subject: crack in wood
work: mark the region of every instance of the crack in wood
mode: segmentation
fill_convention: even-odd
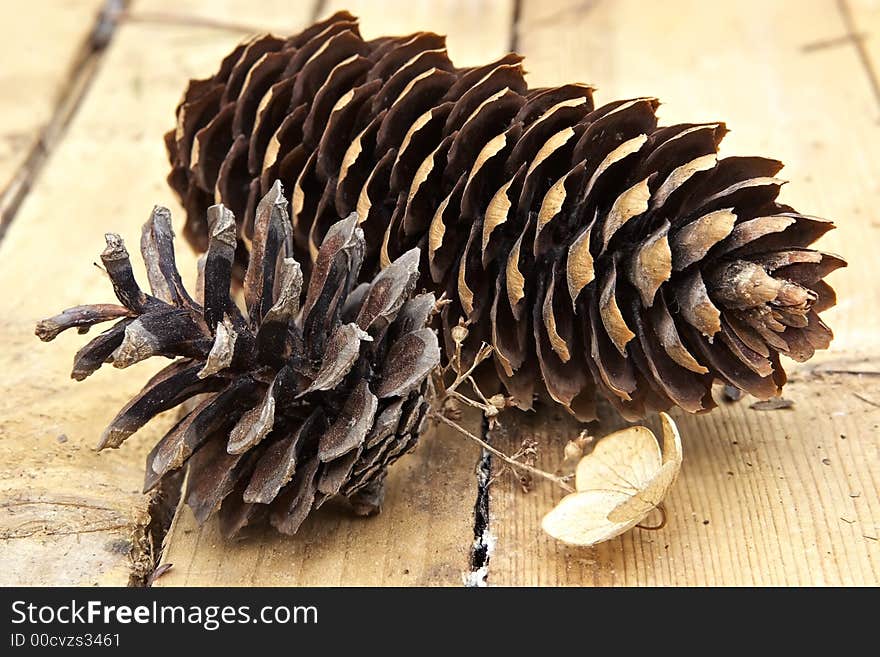
[[[470,561],[471,570],[465,580],[465,586],[483,586],[487,585],[489,562],[491,554],[492,540],[490,531],[489,494],[489,488],[492,480],[491,463],[491,453],[484,449],[476,469],[477,483],[476,496],[474,508],[474,533]],[[488,421],[484,416],[480,433],[483,440],[487,440],[489,435]]]
[[[855,48],[862,67],[867,76],[873,95],[880,109],[880,79],[878,76],[864,43],[864,39],[860,37],[856,29],[855,21],[848,0],[838,0],[837,5],[847,31],[847,37],[852,43]]]
[[[40,526],[33,529],[23,529],[26,525],[32,523],[26,523],[7,532],[0,532],[0,540],[13,540],[27,538],[35,536],[57,536],[78,535],[103,532],[114,531],[126,528],[130,525],[126,522],[90,528],[80,528],[52,530],[47,530],[42,522],[39,522]],[[39,521],[31,521],[35,523]]]
[[[520,28],[522,4],[522,0],[514,0],[513,4],[512,17],[510,27],[509,51],[516,52],[519,47]]]

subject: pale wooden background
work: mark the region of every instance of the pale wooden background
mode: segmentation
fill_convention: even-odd
[[[92,451],[100,430],[158,364],[100,372],[79,385],[67,378],[72,354],[84,340],[74,333],[43,346],[32,335],[35,320],[78,302],[109,300],[109,288],[93,263],[110,228],[134,243],[153,203],[176,206],[164,182],[167,167],[161,138],[187,79],[212,73],[218,61],[251,28],[287,33],[344,6],[361,16],[365,36],[426,30],[448,33],[451,56],[463,65],[484,62],[514,48],[523,53],[533,86],[582,80],[598,86],[597,101],[656,94],[663,122],[725,120],[732,129],[722,152],[774,156],[787,162],[784,201],[839,223],[821,247],[844,255],[851,265],[831,277],[841,302],[827,317],[837,336],[832,350],[793,371],[785,396],[795,401],[794,410],[755,411],[748,399],[699,418],[677,415],[684,438],[683,474],[667,502],[669,525],[659,532],[635,531],[595,549],[566,549],[540,534],[540,518],[559,496],[544,483],[525,494],[511,475],[490,462],[494,479],[488,489],[488,562],[480,573],[471,573],[480,450],[453,433],[435,431],[393,471],[386,507],[380,517],[358,521],[330,508],[311,520],[294,540],[266,534],[246,544],[223,544],[212,525],[199,529],[186,509],[180,509],[166,538],[163,562],[172,566],[155,584],[452,585],[484,580],[491,585],[874,584],[880,583],[880,410],[878,238],[880,231],[880,89],[875,68],[880,60],[880,3],[867,0],[753,0],[732,2],[609,0],[436,0],[291,2],[287,0],[133,0],[105,50],[87,47],[101,0],[0,0],[0,211],[8,228],[0,247],[0,584],[125,584],[145,574],[159,548],[144,537],[150,515],[140,490],[144,455],[173,418],[163,417],[112,454]],[[540,441],[539,464],[552,469],[560,460],[561,438],[577,435],[578,427],[552,410],[537,415],[509,417],[488,439],[510,453],[530,436]],[[194,257],[183,256],[185,275],[192,275]]]

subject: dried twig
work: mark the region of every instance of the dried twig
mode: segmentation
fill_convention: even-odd
[[[521,462],[514,459],[495,448],[457,423],[449,419],[442,414],[436,411],[431,411],[430,414],[433,418],[451,427],[512,467],[522,470],[555,483],[567,492],[575,492],[574,488],[568,484],[565,477],[557,476]]]
[[[433,379],[434,383],[431,417],[451,427],[464,436],[470,439],[511,467],[525,474],[520,480],[520,484],[526,492],[529,486],[528,475],[531,474],[555,483],[568,493],[575,491],[566,481],[572,477],[549,473],[519,459],[524,457],[533,460],[536,453],[534,445],[525,446],[512,456],[504,453],[472,433],[449,417],[451,411],[449,402],[458,402],[480,410],[489,421],[490,428],[496,426],[498,413],[511,403],[501,394],[488,397],[482,392],[473,376],[474,371],[484,361],[493,354],[493,346],[483,343],[471,363],[465,366],[462,359],[462,345],[468,334],[468,330],[465,322],[461,321],[451,332],[455,348],[449,363],[436,369]],[[464,382],[469,385],[478,399],[472,398],[457,390]],[[443,297],[435,306],[435,313],[439,311],[440,306],[445,303]],[[445,382],[451,371],[455,376],[448,386]]]

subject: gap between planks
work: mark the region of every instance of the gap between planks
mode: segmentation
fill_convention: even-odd
[[[127,4],[128,0],[106,0],[104,6],[95,18],[92,28],[73,56],[62,86],[58,89],[49,120],[39,133],[23,162],[0,194],[0,240],[2,240],[24,199],[35,183],[53,151],[63,138],[71,121],[81,104],[98,70],[101,59],[116,30],[120,8]]]
[[[103,246],[102,234],[117,229],[130,245],[138,244],[140,226],[156,202],[171,206],[178,228],[183,217],[164,181],[168,166],[161,135],[173,124],[173,109],[188,79],[209,73],[238,40],[227,31],[141,23],[121,25],[63,139],[57,145],[0,246],[0,285],[6,292],[6,311],[0,319],[0,370],[0,461],[7,465],[0,470],[0,583],[24,585],[128,584],[131,574],[130,550],[138,544],[151,519],[146,516],[146,499],[140,492],[145,452],[174,419],[170,414],[156,419],[121,450],[94,454],[94,445],[101,428],[161,364],[139,364],[126,371],[104,370],[81,384],[67,379],[72,355],[87,339],[71,332],[44,346],[32,335],[36,321],[75,303],[109,301],[113,293],[102,273],[90,265]],[[138,8],[159,11],[196,9],[224,20],[243,14],[251,3],[246,0],[229,0],[220,7],[196,0],[140,0]],[[278,31],[288,32],[309,22],[284,0],[276,0],[264,13]],[[181,273],[188,281],[195,278],[195,257],[184,248],[179,251]],[[143,280],[143,266],[135,261],[136,274]]]

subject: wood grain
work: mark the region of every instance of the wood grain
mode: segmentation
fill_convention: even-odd
[[[792,410],[760,411],[751,409],[748,398],[701,416],[672,413],[681,431],[685,457],[682,472],[665,504],[669,523],[660,531],[635,530],[594,548],[574,548],[558,543],[540,531],[540,519],[563,495],[550,484],[536,481],[532,492],[524,493],[511,473],[500,474],[490,488],[490,531],[496,546],[489,559],[489,585],[561,586],[806,585],[871,585],[880,581],[880,504],[877,493],[880,482],[880,408],[870,403],[880,399],[880,384],[875,380],[858,382],[852,377],[811,375],[792,382],[785,395],[796,402]],[[510,415],[502,428],[492,433],[492,444],[508,453],[515,452],[524,437],[539,442],[539,467],[552,471],[561,464],[563,439],[576,437],[582,427],[561,414]],[[621,425],[609,411],[596,434],[602,436]],[[656,419],[647,424],[659,432]],[[854,397],[856,390],[869,402]]]
[[[511,45],[515,3],[511,0],[328,0],[322,4],[326,13],[346,9],[360,18],[362,34],[375,36],[413,33],[419,31],[430,31],[447,36],[447,46],[450,58],[459,67],[482,65],[507,52]]]
[[[67,85],[75,73],[72,69],[93,28],[102,0],[36,0],[29,2],[26,12],[13,0],[3,0],[0,4],[0,13],[3,17],[3,37],[0,41],[0,93],[0,116],[3,120],[0,129],[0,208],[4,208],[4,199],[32,150],[37,147],[42,132],[50,121]]]
[[[837,336],[832,349],[796,372],[784,395],[796,401],[795,409],[761,412],[750,409],[748,400],[699,417],[676,415],[683,435],[685,459],[681,476],[668,502],[670,525],[655,533],[637,530],[595,549],[567,549],[540,534],[540,519],[560,496],[544,485],[525,495],[507,478],[490,488],[490,529],[498,542],[489,564],[489,584],[621,585],[876,584],[880,581],[880,494],[879,380],[874,375],[818,375],[821,370],[877,371],[880,287],[877,274],[878,223],[871,210],[878,201],[880,165],[871,155],[880,144],[876,98],[851,38],[825,45],[849,33],[838,4],[826,2],[648,3],[625,1],[610,3],[526,1],[522,8],[519,42],[534,84],[579,80],[599,83],[598,102],[656,93],[661,99],[661,120],[666,123],[724,119],[733,130],[723,143],[723,153],[770,155],[785,160],[791,182],[782,193],[785,202],[837,221],[839,228],[821,243],[825,250],[844,252],[851,265],[831,278],[842,302],[827,317]],[[565,437],[577,435],[577,426],[546,411],[536,416],[512,418],[494,438],[500,448],[514,451],[524,438],[533,437],[545,446],[540,457],[545,467],[557,467]],[[875,14],[858,30],[876,34],[880,27]],[[610,431],[616,422],[608,419],[596,433],[600,436]]]
[[[461,584],[468,570],[473,533],[473,509],[477,485],[475,470],[480,451],[445,426],[427,431],[414,453],[402,458],[389,472],[386,497],[381,514],[370,518],[357,518],[341,505],[327,505],[308,518],[295,537],[282,536],[269,529],[245,541],[233,543],[222,540],[214,521],[199,529],[188,507],[180,506],[168,536],[162,562],[172,567],[155,582],[155,586],[448,586]],[[472,414],[464,424],[472,430],[480,425],[479,418]]]
[[[159,418],[128,441],[123,450],[95,454],[93,448],[103,427],[161,363],[143,363],[122,372],[108,367],[80,384],[68,378],[73,354],[87,340],[72,331],[45,345],[32,335],[36,321],[77,303],[112,301],[112,289],[100,270],[92,265],[104,247],[103,232],[118,230],[136,253],[141,224],[155,203],[170,205],[179,221],[183,218],[163,180],[168,169],[161,135],[173,122],[173,110],[188,79],[211,73],[219,60],[242,36],[229,31],[163,23],[138,22],[123,25],[108,51],[101,71],[65,136],[0,246],[0,287],[5,293],[0,325],[0,507],[0,584],[127,584],[132,571],[131,550],[143,559],[142,538],[148,500],[140,493],[145,453],[173,418]],[[270,15],[279,29],[287,31],[308,21],[308,15],[295,16],[288,2],[277,1]],[[208,11],[204,3],[144,1],[134,6],[159,10]],[[214,8],[212,16],[233,20],[251,3],[235,0]],[[193,281],[195,257],[181,244],[179,260],[184,277]]]
[[[676,415],[682,430],[686,463],[668,503],[669,525],[659,532],[635,531],[593,550],[568,549],[541,535],[540,518],[560,496],[547,484],[537,483],[529,494],[494,462],[489,504],[490,585],[873,584],[880,582],[880,312],[877,259],[878,233],[880,97],[873,72],[880,55],[880,10],[871,0],[744,2],[731,3],[550,0],[331,2],[319,3],[324,13],[347,7],[361,17],[365,36],[428,29],[449,34],[450,55],[461,65],[481,63],[501,54],[514,42],[525,55],[533,86],[581,80],[598,84],[598,101],[656,93],[664,122],[725,120],[731,128],[722,152],[777,156],[788,164],[784,201],[839,223],[822,248],[844,253],[851,266],[832,275],[842,303],[827,316],[837,335],[833,349],[795,372],[785,396],[796,401],[793,410],[758,412],[745,400],[702,417]],[[185,0],[139,0],[133,4],[75,118],[0,247],[0,282],[5,304],[0,324],[0,584],[127,584],[132,574],[131,552],[144,564],[147,501],[140,493],[144,453],[172,419],[160,418],[116,452],[97,454],[91,450],[103,426],[159,364],[98,373],[82,384],[67,379],[72,354],[85,338],[65,334],[51,345],[41,345],[31,333],[36,320],[77,302],[111,300],[109,284],[91,263],[101,251],[105,230],[119,230],[132,246],[154,202],[169,205],[179,221],[183,218],[163,180],[167,170],[162,138],[187,78],[208,75],[242,35],[234,25],[259,25],[286,34],[308,23],[316,3]],[[267,533],[246,544],[221,542],[212,523],[199,529],[186,508],[179,509],[165,543],[164,563],[173,565],[155,585],[457,585],[468,572],[474,527],[478,451],[457,434],[436,430],[391,472],[385,512],[375,518],[354,521],[336,506],[321,511],[293,541]],[[550,409],[536,415],[508,415],[490,440],[510,454],[527,438],[539,441],[539,466],[556,468],[564,442],[581,428]],[[183,247],[180,259],[185,278],[192,277],[194,257]],[[608,432],[621,422],[607,413],[597,435]],[[0,103],[4,126],[14,125],[8,106]],[[37,20],[36,2],[21,20]],[[24,59],[14,49],[2,62]],[[65,30],[86,29],[71,18]],[[55,45],[39,50],[51,60]],[[516,34],[510,31],[519,4]]]

